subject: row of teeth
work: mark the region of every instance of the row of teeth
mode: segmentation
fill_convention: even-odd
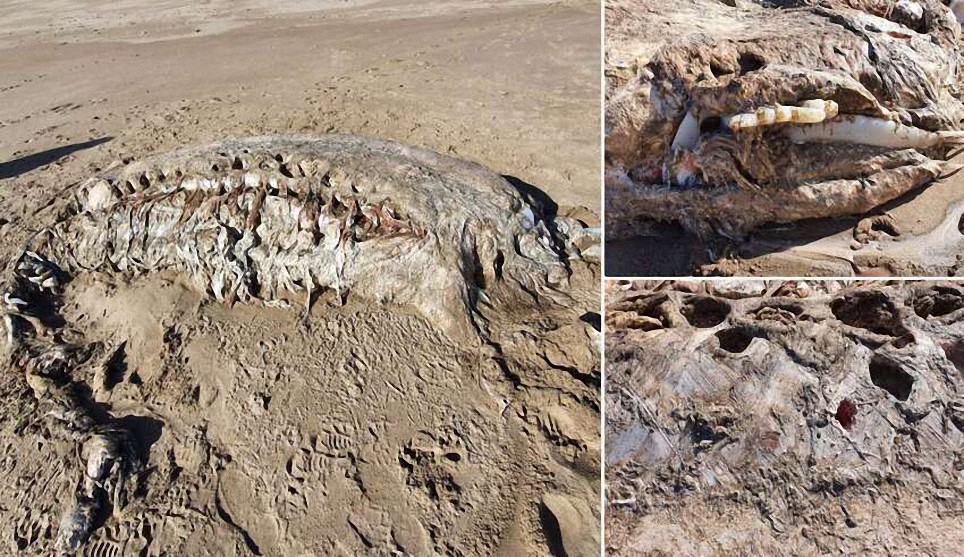
[[[46,328],[38,318],[26,312],[29,303],[15,291],[16,285],[11,285],[10,289],[3,293],[2,302],[3,323],[6,329],[8,344],[12,347],[19,343],[20,339],[18,333],[19,329],[14,319],[18,319],[30,323],[38,333],[42,334],[46,332]],[[55,291],[60,285],[59,279],[53,267],[45,258],[31,251],[26,251],[21,261],[17,266],[17,276],[38,286],[41,291]]]
[[[837,116],[840,108],[836,102],[816,99],[802,102],[802,106],[786,106],[777,104],[771,107],[762,107],[754,112],[740,114],[724,119],[724,124],[735,133],[739,131],[785,123],[792,124],[813,124],[820,123]]]
[[[774,105],[762,107],[753,112],[743,113],[722,118],[724,125],[733,133],[744,133],[755,129],[786,124],[782,131],[793,143],[847,143],[897,149],[925,149],[943,145],[964,143],[964,132],[952,131],[931,132],[917,127],[904,125],[890,119],[853,115],[839,115],[839,105],[831,100],[806,100],[799,106]],[[695,149],[700,139],[700,123],[695,115],[687,113],[677,132],[672,145],[674,151]]]

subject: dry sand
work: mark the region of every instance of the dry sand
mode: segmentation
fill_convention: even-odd
[[[102,520],[84,551],[91,555],[126,555],[547,554],[592,555],[598,548],[599,386],[596,289],[599,269],[582,265],[572,280],[579,302],[562,317],[517,316],[532,327],[502,332],[509,365],[487,349],[459,343],[414,311],[351,300],[344,308],[319,303],[305,321],[295,311],[240,304],[232,308],[207,301],[182,276],[150,275],[125,283],[94,274],[76,278],[65,292],[64,319],[116,354],[83,378],[91,398],[136,432],[147,469],[138,479],[132,503]],[[598,3],[590,1],[430,2],[399,1],[317,2],[208,2],[200,5],[132,0],[124,2],[64,1],[7,5],[0,28],[0,255],[6,261],[17,254],[31,234],[63,216],[74,186],[100,169],[189,145],[262,134],[349,132],[394,139],[473,161],[543,190],[560,209],[594,225],[598,214]],[[0,552],[50,555],[59,521],[81,479],[77,444],[46,419],[18,370],[11,369],[0,383]]]
[[[5,8],[0,45],[0,105],[2,177],[18,179],[4,183],[2,205],[7,221],[31,213],[60,187],[119,157],[141,157],[185,145],[214,142],[224,137],[292,132],[368,134],[418,145],[471,160],[540,187],[562,205],[585,206],[598,212],[599,141],[598,80],[599,13],[596,2],[490,2],[426,3],[395,1],[357,3],[325,2],[338,8],[277,15],[270,2],[208,2],[203,9],[162,10],[147,2],[128,2],[130,9],[105,8],[106,3],[66,2]],[[61,152],[10,167],[13,160],[106,137],[116,138],[97,149],[79,151],[43,173],[21,173]],[[59,4],[85,5],[106,15],[80,17],[86,10],[71,8],[61,24]]]

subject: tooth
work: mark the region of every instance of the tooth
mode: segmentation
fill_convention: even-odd
[[[804,108],[815,109],[824,112],[826,119],[831,119],[837,116],[839,112],[839,106],[836,102],[817,99],[818,100],[811,100],[805,101],[801,104]]]
[[[790,123],[801,124],[809,124],[822,122],[828,118],[827,111],[822,108],[817,108],[791,107],[792,115]]]
[[[763,107],[765,108],[759,108],[756,114],[759,125],[764,126],[768,125],[772,125],[777,122],[775,109]]]
[[[672,145],[672,150],[692,150],[697,144],[699,137],[699,126],[696,117],[688,111],[678,129]]]
[[[27,302],[19,298],[13,297],[8,293],[4,294],[4,302],[9,305],[27,305]]]
[[[731,130],[735,132],[739,130],[759,127],[759,121],[757,115],[754,113],[745,113],[736,115],[729,119],[728,126]]]
[[[777,105],[770,107],[760,107],[755,112],[738,114],[724,119],[725,123],[733,132],[760,127],[769,126],[779,123],[808,124],[819,123],[837,116],[840,109],[835,101],[817,100],[804,101],[801,106],[791,106]]]
[[[964,132],[932,132],[911,126],[905,126],[895,121],[863,116],[850,115],[828,122],[813,125],[788,127],[786,131],[788,137],[795,143],[852,143],[896,149],[912,148],[916,149],[929,148],[944,144],[958,144],[964,141]]]

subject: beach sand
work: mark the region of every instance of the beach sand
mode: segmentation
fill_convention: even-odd
[[[598,554],[599,453],[598,265],[580,263],[572,272],[572,307],[557,308],[552,318],[512,316],[525,329],[504,332],[506,355],[455,339],[425,317],[403,308],[351,299],[345,306],[318,303],[304,320],[297,310],[211,303],[184,276],[150,275],[120,282],[94,273],[74,278],[64,293],[63,318],[114,356],[73,379],[83,394],[134,433],[145,469],[128,483],[137,489],[127,505],[98,520],[85,550],[97,555],[240,554],[281,555],[398,554]],[[544,191],[551,212],[574,215],[588,225],[599,225],[599,6],[593,1],[427,2],[392,0],[307,2],[218,2],[64,1],[7,5],[0,21],[0,255],[9,262],[35,232],[63,218],[78,184],[100,171],[187,146],[257,135],[352,133],[391,139],[482,164],[524,188]],[[24,382],[23,370],[9,364],[0,384],[1,553],[51,554],[61,515],[71,505],[81,477],[78,442],[52,420]]]

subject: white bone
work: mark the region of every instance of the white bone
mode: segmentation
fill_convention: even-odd
[[[933,147],[948,141],[960,142],[964,138],[962,132],[932,132],[911,126],[905,126],[894,121],[864,116],[846,116],[833,121],[814,125],[788,127],[786,132],[791,141],[798,143],[816,142],[821,143],[851,143],[898,149],[905,148],[926,148]]]
[[[922,19],[924,16],[924,8],[917,2],[910,0],[898,0],[896,7],[904,13],[918,20]]]
[[[111,439],[101,435],[95,435],[88,441],[87,448],[89,454],[86,469],[86,474],[88,478],[95,480],[100,480],[105,477],[114,458],[114,454],[117,449]]]
[[[106,180],[98,180],[95,184],[91,185],[87,191],[87,209],[95,211],[105,209],[115,201],[116,197],[114,190]]]
[[[3,316],[7,337],[7,342],[9,346],[14,346],[18,343],[14,331],[14,326],[12,318],[8,313]]]

